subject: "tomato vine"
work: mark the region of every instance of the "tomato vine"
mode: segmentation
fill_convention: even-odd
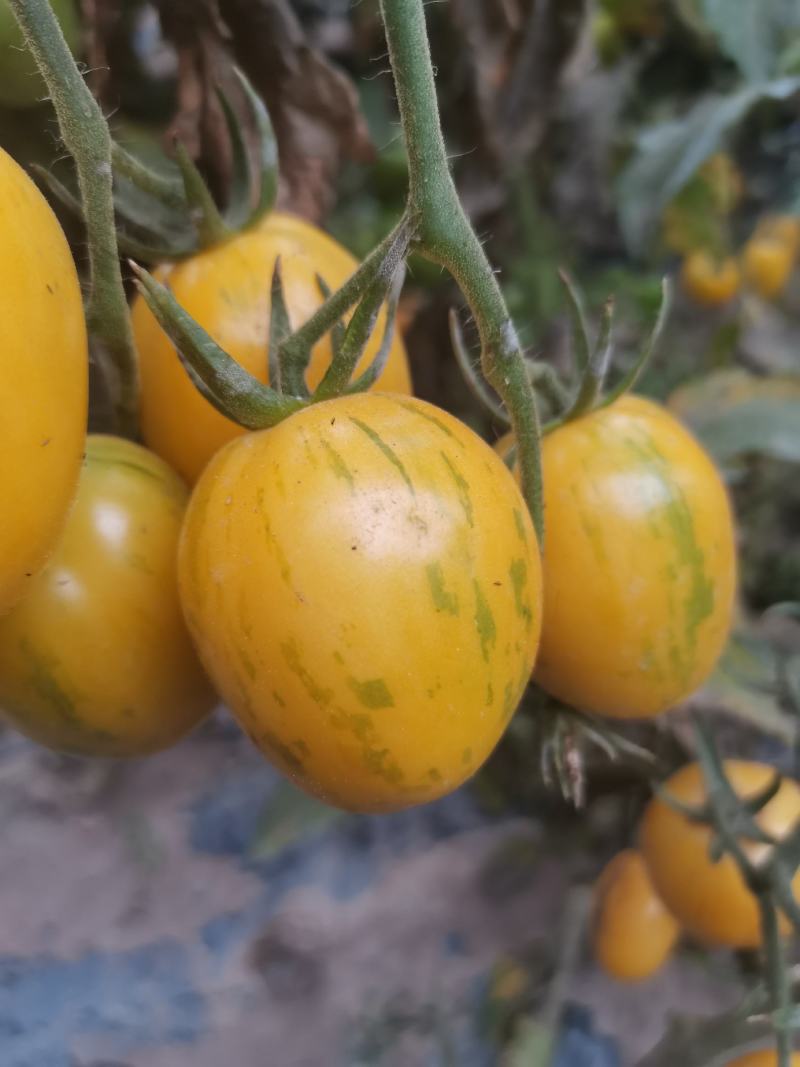
[[[11,6],[48,87],[57,116],[62,140],[75,162],[87,228],[90,278],[86,313],[87,323],[97,356],[108,379],[109,390],[120,430],[135,436],[137,421],[137,365],[127,302],[122,280],[114,218],[112,158],[112,139],[102,111],[80,73],[48,0],[10,0]]]

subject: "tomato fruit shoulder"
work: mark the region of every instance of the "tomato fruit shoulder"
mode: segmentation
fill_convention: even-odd
[[[323,301],[316,274],[334,291],[354,272],[358,264],[343,247],[317,227],[291,216],[273,212],[256,226],[181,263],[158,268],[155,276],[170,287],[179,304],[236,360],[263,383],[268,380],[268,343],[271,295],[270,281],[276,259],[280,257],[286,306],[293,329],[305,322]],[[245,431],[214,409],[194,388],[168,338],[139,295],[132,307],[133,328],[140,359],[141,387],[141,422],[144,441],[192,485],[212,455],[224,444]],[[376,387],[394,393],[411,393],[408,363],[402,340],[396,333],[386,365]],[[332,358],[330,336],[326,334],[314,348],[306,377],[310,388],[319,383]],[[364,370],[379,349],[385,318],[382,312],[357,370]]]

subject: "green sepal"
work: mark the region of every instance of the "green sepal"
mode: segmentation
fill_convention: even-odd
[[[334,357],[338,356],[344,339],[345,329],[345,325],[342,318],[337,318],[330,329],[330,335],[331,347]],[[318,271],[315,275],[316,284],[325,302],[331,297],[332,291]]]
[[[158,173],[146,165],[117,142],[112,139],[111,154],[115,175],[120,175],[126,178],[140,190],[167,206],[185,210],[186,206],[185,192],[180,173],[176,170],[174,177]]]
[[[572,404],[563,417],[563,421],[570,421],[594,409],[602,395],[603,386],[610,362],[613,349],[612,342],[612,335],[614,304],[613,298],[609,296],[604,305],[598,336],[591,352],[588,364],[581,377],[577,394]]]
[[[662,296],[657,316],[647,342],[643,347],[641,354],[632,366],[614,387],[604,393],[598,406],[603,407],[609,406],[635,386],[644,369],[655,352],[661,339],[670,312],[672,301],[672,286],[670,281],[666,276],[662,281]]]
[[[231,148],[231,174],[228,201],[223,214],[226,227],[235,232],[243,228],[250,220],[253,179],[248,151],[240,123],[228,97],[221,87],[217,87],[216,91],[225,121]]]
[[[221,243],[229,237],[231,232],[226,225],[202,175],[181,141],[176,139],[174,143],[176,161],[181,173],[190,219],[196,231],[200,247],[206,247]]]
[[[238,67],[234,67],[234,72],[239,81],[251,110],[257,136],[257,156],[259,181],[253,209],[250,214],[247,225],[252,226],[273,209],[277,194],[279,161],[277,141],[267,108],[245,75]]]
[[[270,384],[278,391],[297,396],[308,395],[302,371],[297,375],[291,363],[287,364],[281,355],[283,342],[291,333],[291,326],[285,299],[280,256],[275,261],[271,282],[271,299],[268,350],[268,371]]]
[[[456,310],[452,307],[449,312],[449,325],[452,348],[466,383],[477,399],[500,424],[507,428],[511,427],[511,418],[484,378],[478,362],[473,362],[467,349]]]
[[[565,269],[560,269],[558,273],[564,289],[572,326],[573,356],[575,363],[577,378],[583,376],[589,367],[591,347],[583,299],[578,288]]]
[[[130,261],[130,266],[136,277],[136,284],[152,313],[173,342],[184,365],[190,367],[192,380],[201,382],[203,394],[223,415],[251,431],[273,426],[304,406],[303,400],[282,395],[256,379],[222,349],[191,317],[178,303],[168,288],[159,283],[145,270]]]
[[[405,227],[400,227],[394,234],[378,264],[375,276],[367,286],[346,328],[339,353],[334,356],[322,379],[312,395],[314,402],[340,395],[345,391],[372,335],[382,305],[392,287],[397,274],[403,266],[409,243],[409,233]]]
[[[397,271],[386,302],[386,322],[380,345],[373,360],[362,374],[348,385],[345,391],[348,395],[366,391],[373,386],[385,369],[390,354],[395,332],[397,311],[400,294],[405,277],[405,267],[402,263]]]
[[[530,380],[536,392],[547,404],[553,415],[557,417],[568,408],[570,398],[568,390],[553,367],[546,363],[530,360],[528,366]]]

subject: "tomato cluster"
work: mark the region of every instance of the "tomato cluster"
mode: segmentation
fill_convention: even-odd
[[[594,949],[598,962],[610,974],[620,980],[644,979],[659,969],[669,955],[682,930],[703,944],[741,949],[758,947],[762,942],[759,906],[731,855],[716,858],[713,853],[713,829],[708,823],[690,818],[682,809],[701,810],[707,796],[701,767],[693,762],[676,771],[665,783],[662,794],[652,799],[645,811],[639,829],[639,851],[629,849],[615,856],[604,870],[595,887]],[[774,795],[756,814],[757,825],[778,843],[794,829],[800,817],[800,788],[793,780],[783,779]],[[724,763],[725,775],[743,803],[760,795],[774,779],[774,769],[764,764],[730,759]],[[765,859],[772,845],[744,840],[739,843],[750,860],[756,863]],[[800,871],[792,881],[796,895],[800,890]],[[773,1062],[756,1058],[741,1060],[741,1064]],[[789,924],[783,919],[785,933]]]
[[[715,257],[707,250],[701,248],[690,250],[682,261],[681,280],[686,293],[698,303],[709,307],[725,305],[737,295],[743,286],[766,300],[773,300],[784,290],[793,271],[800,242],[800,220],[789,216],[768,216],[762,219],[743,247],[739,258],[731,255]]]
[[[403,341],[395,339],[376,389],[305,405],[272,429],[247,433],[224,417],[195,389],[170,341],[140,296],[132,309],[141,373],[141,428],[149,450],[114,437],[85,437],[87,351],[77,278],[62,235],[44,201],[15,164],[0,156],[7,196],[0,207],[3,232],[14,247],[16,315],[5,319],[0,406],[17,455],[27,457],[24,479],[16,462],[3,472],[19,513],[3,527],[0,584],[0,704],[11,723],[44,745],[80,754],[125,756],[148,753],[171,744],[209,712],[216,690],[266,756],[307,791],[343,808],[382,812],[430,800],[454,789],[485,762],[518,705],[533,673],[545,691],[590,713],[627,717],[654,716],[688,695],[711,671],[729,629],[735,581],[733,519],[719,475],[701,448],[662,407],[631,396],[567,422],[546,437],[543,448],[548,543],[544,558],[518,486],[499,455],[455,417],[413,397]],[[181,305],[254,377],[267,382],[271,271],[280,256],[284,304],[295,328],[355,269],[352,258],[320,230],[290,216],[277,213],[159,273]],[[326,338],[312,350],[307,379],[313,389],[334,357]],[[375,355],[383,331],[381,320],[362,357],[363,366]]]

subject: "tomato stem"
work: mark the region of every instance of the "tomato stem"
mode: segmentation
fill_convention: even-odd
[[[509,411],[518,446],[522,486],[540,541],[544,532],[539,422],[533,391],[518,338],[494,272],[463,209],[451,175],[442,134],[422,0],[381,0],[381,7],[409,161],[409,213],[416,227],[416,250],[448,270],[462,289],[476,322],[481,340],[481,358],[484,376],[500,396]]]
[[[11,7],[46,83],[57,115],[62,140],[75,162],[88,236],[90,285],[86,311],[88,329],[102,359],[104,370],[111,371],[108,382],[119,430],[132,436],[136,435],[138,392],[137,364],[127,302],[123,286],[115,230],[113,194],[111,137],[104,117],[78,69],[48,0],[11,0]]]
[[[779,921],[779,908],[796,927],[800,916],[793,896],[792,880],[795,872],[800,832],[797,828],[785,839],[771,845],[766,856],[757,862],[751,859],[741,842],[742,838],[758,841],[765,837],[746,802],[740,799],[728,780],[709,725],[698,714],[693,717],[695,742],[706,785],[709,821],[717,833],[722,850],[732,856],[759,909],[765,961],[765,982],[770,999],[771,1021],[776,1037],[778,1067],[789,1067],[791,1061],[793,1020],[791,984]],[[756,799],[767,802],[773,783]],[[793,906],[785,907],[786,897],[792,898]]]
[[[792,1026],[789,1016],[791,1005],[790,985],[782,937],[778,920],[778,913],[770,895],[758,895],[758,901],[765,952],[766,977],[771,997],[776,1035],[777,1067],[790,1067],[792,1052]]]

